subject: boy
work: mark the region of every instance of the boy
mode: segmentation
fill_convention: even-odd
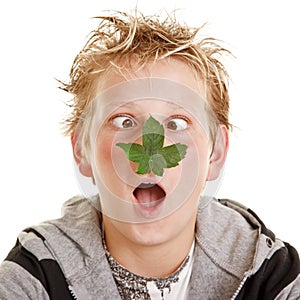
[[[297,252],[293,247],[276,239],[252,211],[235,202],[204,197],[206,183],[218,179],[228,151],[228,132],[231,126],[228,120],[229,100],[226,72],[218,57],[227,52],[212,39],[197,40],[198,30],[180,24],[170,17],[163,21],[150,17],[118,13],[101,18],[101,22],[75,60],[70,75],[70,81],[62,87],[74,95],[72,115],[66,120],[67,132],[71,137],[75,161],[78,167],[80,184],[86,197],[76,197],[66,202],[62,218],[28,228],[20,234],[17,243],[0,267],[0,299],[271,299],[298,299],[300,295],[300,266]],[[82,176],[89,178],[98,191],[95,196],[89,196],[87,181]]]

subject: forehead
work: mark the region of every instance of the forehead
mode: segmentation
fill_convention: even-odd
[[[198,94],[204,99],[205,97],[205,90],[203,82],[200,78],[200,74],[197,74],[196,70],[190,66],[184,61],[177,58],[172,57],[168,57],[163,59],[156,62],[148,63],[142,66],[133,60],[134,61],[130,61],[130,67],[125,66],[121,64],[120,68],[116,67],[111,67],[105,76],[105,78],[101,78],[101,84],[100,81],[97,90],[98,94],[111,87],[127,81],[144,78],[160,78],[165,79],[176,82],[187,87],[191,89]]]
[[[169,57],[164,59],[141,66],[134,61],[130,61],[130,67],[125,66],[125,63],[119,67],[111,67],[104,79],[99,79],[98,93],[96,98],[98,110],[104,118],[118,109],[139,110],[143,113],[147,109],[155,110],[156,106],[159,110],[166,109],[171,109],[175,110],[181,108],[191,111],[199,110],[203,111],[201,102],[206,102],[203,84],[195,70],[186,63],[179,59],[173,57]],[[159,106],[153,103],[147,106],[147,100],[160,100],[165,102]],[[143,100],[142,102],[136,100]]]
[[[112,113],[119,109],[129,109],[140,110],[143,114],[148,111],[154,111],[183,109],[191,112],[196,115],[196,118],[201,118],[207,113],[208,103],[197,93],[193,90],[183,85],[169,79],[149,77],[147,78],[140,78],[128,81],[124,81],[117,85],[115,85],[99,94],[94,100],[96,103],[97,111],[97,115],[102,117],[103,120]]]
[[[129,112],[134,114],[135,115],[151,114],[156,113],[164,114],[179,112],[177,113],[184,111],[184,108],[175,103],[169,101],[164,99],[154,99],[145,98],[134,101],[123,102],[125,103],[116,107],[115,112]]]

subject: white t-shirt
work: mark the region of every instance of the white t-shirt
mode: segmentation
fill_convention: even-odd
[[[194,249],[195,241],[193,243],[188,256],[188,260],[178,275],[178,281],[170,284],[170,291],[167,287],[160,291],[155,283],[156,282],[151,281],[147,282],[147,286],[151,299],[152,300],[188,300],[189,285],[192,269],[194,257]],[[163,291],[163,296],[162,294]]]

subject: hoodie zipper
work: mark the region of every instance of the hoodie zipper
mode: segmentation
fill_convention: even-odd
[[[77,298],[73,289],[71,285],[69,284],[68,283],[68,288],[72,297],[74,300],[78,300],[78,298]]]
[[[248,278],[248,275],[245,275],[239,286],[234,294],[231,299],[231,300],[235,300],[243,287],[245,283]]]
[[[45,238],[44,243],[45,245],[49,251],[52,255],[55,260],[58,264],[60,268],[63,273],[64,275],[65,273],[64,269],[55,253],[56,252],[52,250],[52,248],[46,239]],[[71,285],[68,279],[66,279],[66,282],[68,286],[68,289],[73,300],[78,300],[77,296],[76,296],[72,286]]]

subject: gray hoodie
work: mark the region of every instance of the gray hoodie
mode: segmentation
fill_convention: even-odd
[[[220,200],[214,199],[210,201],[203,199],[207,203],[199,208],[195,233],[195,253],[193,268],[189,288],[189,299],[300,299],[300,267],[298,254],[293,247],[277,239],[264,225],[252,211],[237,203],[229,200]],[[0,266],[0,300],[13,299],[78,299],[82,300],[99,299],[120,299],[119,293],[110,269],[101,240],[101,213],[83,197],[74,197],[64,204],[62,217],[56,220],[48,221],[21,232],[15,246],[6,259]]]

